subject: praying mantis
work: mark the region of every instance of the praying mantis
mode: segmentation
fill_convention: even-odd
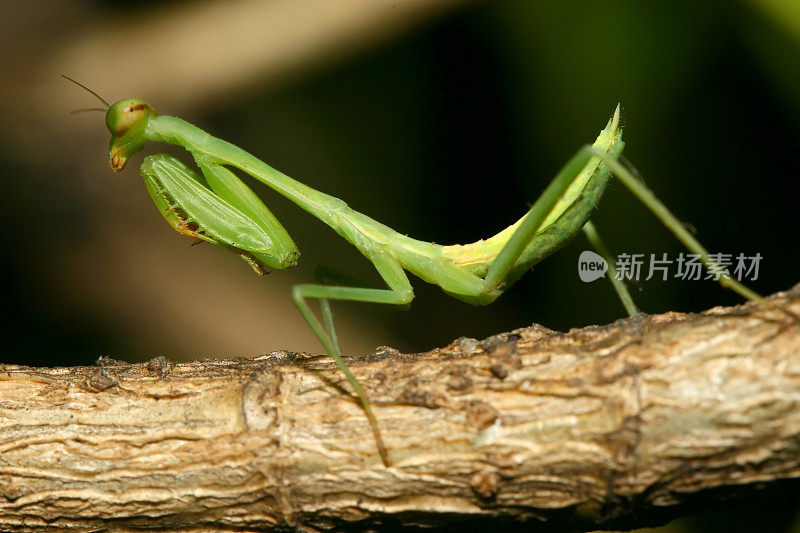
[[[714,274],[721,284],[750,300],[763,303],[763,298],[731,277],[636,175],[618,160],[623,148],[619,106],[592,145],[584,146],[568,161],[529,210],[519,220],[490,238],[465,245],[445,246],[410,238],[350,208],[344,201],[296,181],[233,144],[213,136],[180,118],[158,114],[143,100],[127,98],[110,105],[100,95],[73,79],[63,76],[96,96],[104,105],[105,118],[111,137],[108,154],[111,170],[120,172],[148,140],[181,146],[189,152],[200,172],[164,153],[145,157],[140,169],[147,189],[162,216],[180,234],[225,248],[242,258],[260,276],[269,268],[284,269],[296,266],[300,252],[284,227],[261,200],[228,168],[233,167],[259,180],[333,229],[371,262],[388,288],[368,288],[334,269],[317,269],[316,282],[293,286],[292,297],[301,314],[352,387],[369,422],[381,460],[386,467],[392,465],[368,396],[345,362],[342,356],[329,301],[340,300],[406,306],[415,297],[406,271],[431,284],[438,285],[446,294],[473,305],[489,305],[534,265],[562,247],[582,231],[614,269],[600,237],[589,219],[613,173]],[[629,314],[638,312],[623,283],[616,280],[612,270],[609,277]],[[322,320],[312,311],[307,300],[319,300]],[[329,279],[341,285],[324,284]]]

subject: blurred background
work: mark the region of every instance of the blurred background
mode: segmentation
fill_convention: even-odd
[[[254,181],[249,181],[283,222],[302,251],[302,266],[259,279],[229,252],[209,246],[194,246],[169,228],[155,210],[138,173],[139,154],[120,175],[107,169],[108,136],[101,113],[69,114],[70,110],[97,105],[92,96],[58,77],[63,73],[78,79],[112,102],[124,97],[144,98],[161,113],[176,115],[242,147],[282,171],[409,235],[440,243],[466,243],[491,235],[520,218],[567,159],[582,145],[593,140],[620,102],[624,127],[625,153],[654,191],[712,252],[762,254],[759,278],[750,285],[767,295],[798,283],[800,162],[800,4],[778,0],[683,2],[564,1],[486,2],[459,0],[303,0],[118,3],[109,1],[60,2],[0,0],[0,184],[0,267],[4,317],[0,324],[0,353],[3,362],[36,365],[90,364],[101,355],[132,361],[163,355],[175,359],[256,355],[278,349],[319,353],[321,348],[291,303],[290,286],[311,280],[314,267],[324,263],[378,284],[379,278],[363,258],[325,226]],[[478,338],[536,323],[559,330],[611,322],[625,314],[607,282],[582,283],[577,276],[577,257],[589,245],[581,237],[538,266],[496,303],[475,309],[413,279],[417,296],[409,312],[357,304],[334,305],[344,350],[359,355],[385,344],[409,352],[428,350],[462,336]],[[594,218],[612,252],[678,255],[683,249],[623,187],[613,181]],[[645,312],[696,311],[741,301],[710,281],[658,280],[633,285],[634,298]],[[778,502],[772,515],[790,528],[794,507]],[[150,144],[144,154],[166,151],[187,159],[180,150]],[[680,531],[701,527],[687,522]]]

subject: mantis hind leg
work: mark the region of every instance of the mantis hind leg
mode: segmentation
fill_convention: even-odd
[[[633,301],[625,283],[617,277],[615,262],[614,258],[609,252],[592,222],[588,220],[583,228],[584,233],[592,246],[605,261],[608,266],[608,278],[628,314],[632,317],[639,314],[639,310]]]
[[[588,145],[578,151],[561,170],[536,202],[490,266],[484,281],[482,292],[489,292],[497,288],[506,278],[512,270],[519,267],[519,259],[526,247],[535,236],[550,212],[584,166],[588,164],[593,156],[599,158],[620,181],[667,227],[685,247],[698,256],[702,264],[715,275],[722,286],[731,289],[747,299],[764,304],[764,298],[733,278],[686,229],[683,225],[632,172],[607,153]],[[615,284],[615,288],[630,314],[636,308],[624,303],[630,296],[624,297],[620,292],[620,287]],[[596,232],[592,235],[593,226],[590,225],[587,235],[591,242],[593,236],[603,246]]]
[[[536,235],[550,213],[582,170],[589,164],[595,154],[583,148],[571,158],[536,201],[517,228],[505,244],[489,267],[483,283],[481,293],[488,293],[498,288],[514,269],[520,266],[519,260],[525,249]]]
[[[747,299],[762,304],[766,303],[764,298],[732,277],[728,271],[711,257],[709,253],[699,242],[653,193],[648,187],[620,162],[597,150],[590,146],[581,149],[595,156],[600,157],[618,179],[663,223],[688,250],[698,255],[701,262],[716,278],[722,287],[730,289]]]
[[[387,467],[391,465],[380,431],[377,421],[366,393],[343,359],[339,346],[328,301],[337,300],[403,305],[410,303],[413,298],[412,288],[400,264],[390,257],[378,254],[368,256],[389,288],[381,289],[347,286],[332,286],[321,284],[300,284],[293,287],[292,296],[295,303],[307,323],[344,375],[356,394],[369,421],[382,462]],[[325,327],[310,308],[306,300],[311,298],[320,300]],[[318,269],[317,279],[321,280],[325,277],[336,279],[341,277],[331,269]]]

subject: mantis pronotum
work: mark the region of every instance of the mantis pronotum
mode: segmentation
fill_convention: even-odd
[[[343,300],[399,305],[409,304],[415,296],[405,271],[438,286],[450,296],[474,305],[486,305],[494,301],[531,267],[566,244],[583,229],[593,244],[603,251],[596,231],[588,220],[600,198],[612,173],[640,199],[710,271],[717,273],[720,283],[750,300],[762,302],[762,298],[730,276],[641,181],[617,160],[623,148],[619,107],[592,145],[581,148],[566,164],[527,213],[515,223],[490,238],[470,244],[445,246],[410,238],[348,207],[344,201],[309,187],[289,177],[231,143],[218,139],[180,118],[158,115],[150,105],[138,99],[123,99],[111,105],[89,88],[68,78],[94,95],[106,106],[106,124],[112,135],[109,148],[110,169],[120,172],[133,154],[141,150],[147,141],[160,141],[184,147],[192,156],[201,173],[165,153],[146,157],[140,167],[147,189],[160,212],[178,233],[226,248],[245,260],[259,276],[268,268],[283,269],[297,265],[299,251],[286,230],[265,205],[228,167],[234,167],[261,181],[326,224],[370,260],[388,287],[382,289],[353,286],[352,280],[331,270],[318,270],[317,283],[295,285],[291,293],[299,311],[355,391],[372,428],[381,459],[386,466],[391,465],[369,398],[342,358],[328,300]],[[614,284],[630,315],[637,312],[623,284]],[[313,313],[306,300],[319,299],[322,321]],[[324,285],[325,277],[346,285]]]

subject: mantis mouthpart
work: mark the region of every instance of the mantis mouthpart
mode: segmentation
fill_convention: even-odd
[[[362,253],[372,263],[386,284],[386,288],[356,287],[349,277],[330,269],[318,270],[317,283],[294,285],[291,295],[302,316],[345,376],[359,400],[369,422],[383,465],[392,465],[368,396],[343,359],[328,300],[342,300],[403,306],[413,301],[414,293],[405,271],[439,287],[448,295],[474,305],[487,305],[496,299],[534,265],[559,249],[583,230],[600,255],[613,264],[594,226],[589,222],[612,173],[645,204],[710,271],[719,273],[719,282],[746,298],[763,304],[763,298],[730,276],[640,180],[618,160],[623,148],[619,105],[592,145],[584,146],[570,159],[528,211],[518,221],[490,238],[469,244],[444,246],[407,237],[351,208],[341,200],[300,183],[229,142],[214,137],[180,118],[158,115],[150,105],[138,99],[123,99],[110,106],[95,92],[64,76],[93,94],[106,105],[106,124],[110,132],[109,166],[119,172],[149,140],[181,146],[191,154],[200,172],[165,154],[146,156],[140,170],[155,205],[170,225],[181,234],[229,249],[248,263],[261,276],[268,268],[285,269],[297,264],[300,252],[285,229],[258,197],[227,167],[235,168],[254,177],[323,222]],[[623,282],[613,284],[630,315],[638,312]],[[309,299],[320,300],[322,322],[307,303]],[[325,279],[337,280],[345,285],[326,285]]]

